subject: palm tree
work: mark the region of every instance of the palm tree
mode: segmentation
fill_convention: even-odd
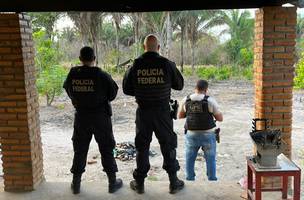
[[[211,25],[226,24],[227,26],[219,35],[228,34],[230,35],[230,39],[227,44],[228,49],[229,48],[228,52],[230,55],[231,59],[235,62],[237,61],[239,57],[240,51],[242,48],[248,48],[252,46],[253,40],[254,30],[253,32],[254,24],[254,19],[250,17],[250,11],[230,10],[228,11],[221,11],[219,15],[214,19]]]
[[[74,23],[76,27],[79,31],[81,36],[83,45],[90,45],[94,48],[96,55],[96,61],[98,65],[98,43],[100,39],[99,34],[100,36],[99,32],[101,29],[102,22],[105,15],[105,13],[99,12],[68,12],[68,15]]]
[[[143,13],[131,13],[129,16],[130,20],[131,18],[133,29],[134,35],[135,51],[135,57],[138,57],[139,55],[139,44],[141,36],[141,30],[140,28],[143,23]]]
[[[112,16],[113,21],[115,25],[116,35],[116,46],[115,44],[116,48],[117,56],[116,65],[117,67],[120,63],[120,50],[119,43],[121,24],[122,21],[124,16],[120,13],[113,13]]]
[[[297,36],[297,40],[298,40],[303,36],[304,32],[304,17],[301,17],[301,15],[298,15],[297,19],[296,32]]]
[[[181,71],[182,73],[184,70],[184,66],[183,68],[184,62],[184,41],[186,32],[187,22],[187,16],[189,11],[178,11],[174,12],[174,14],[176,17],[176,25],[179,30],[178,36],[180,37],[180,47],[181,59],[180,63]]]
[[[204,36],[208,37],[209,35],[207,31],[212,27],[218,25],[220,25],[213,22],[213,21],[217,16],[219,13],[219,11],[209,10],[204,10],[202,11],[189,11],[187,15],[188,17],[187,24],[186,28],[188,33],[190,43],[191,51],[191,57],[192,57],[191,61],[192,73],[194,72],[195,58],[195,53],[196,45],[200,37]]]
[[[166,42],[165,43],[166,35],[165,37],[166,29],[166,19],[167,15],[166,12],[149,12],[151,13],[147,13],[143,16],[143,20],[146,26],[147,32],[150,33],[156,33],[159,38],[160,45],[161,47],[160,52],[161,50],[161,54],[164,54],[165,48],[164,49]]]
[[[31,18],[31,21],[33,25],[34,32],[38,29],[45,28],[46,37],[51,39],[51,40],[55,39],[53,37],[54,33],[54,29],[56,21],[61,18],[64,14],[59,12],[48,12],[38,13],[30,12],[29,14]]]
[[[303,46],[304,42],[303,38],[304,32],[304,17],[303,17],[300,15],[299,14],[297,18],[296,33],[296,52],[297,60],[302,56],[301,53],[302,55],[304,44]]]

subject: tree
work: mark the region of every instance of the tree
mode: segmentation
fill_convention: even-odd
[[[302,57],[297,65],[296,70],[296,75],[294,79],[295,87],[296,88],[300,89],[304,89],[304,55],[302,52]]]
[[[161,48],[160,49],[161,54],[165,54],[166,35],[165,34],[166,28],[165,24],[166,20],[166,13],[164,12],[149,12],[151,13],[146,13],[143,18],[144,23],[146,26],[147,32],[149,33],[153,33],[157,34]]]
[[[165,49],[166,49],[165,53],[166,57],[170,58],[171,57],[170,50],[171,52],[172,36],[173,32],[172,23],[172,19],[173,21],[172,17],[173,17],[171,13],[172,12],[166,12],[166,25],[165,23],[166,29],[166,45]]]
[[[303,34],[304,36],[304,17],[303,17],[300,15],[299,14],[297,18],[296,33],[296,51],[297,59],[299,59],[300,58],[303,51],[304,45]]]
[[[177,11],[173,13],[176,17],[176,21],[175,22],[180,33],[178,34],[180,38],[180,46],[181,60],[180,64],[181,70],[182,73],[184,69],[183,67],[184,63],[184,41],[186,32],[187,24],[187,17],[188,11]]]
[[[301,15],[298,15],[297,19],[296,32],[297,36],[297,40],[301,39],[302,35],[303,37],[304,31],[304,17],[301,17]]]
[[[187,26],[187,30],[189,38],[191,50],[191,55],[192,59],[191,61],[192,73],[194,72],[195,58],[195,51],[197,42],[199,38],[203,36],[208,37],[209,35],[207,31],[212,27],[220,24],[215,24],[213,21],[219,12],[220,11],[207,10],[203,10],[205,11],[189,11],[187,17],[188,15]]]
[[[129,15],[130,20],[131,18],[133,29],[134,35],[135,51],[135,57],[137,57],[139,56],[140,40],[142,36],[142,32],[140,28],[142,26],[143,18],[143,13],[132,13],[130,14]]]
[[[56,21],[61,17],[63,16],[63,13],[55,12],[34,12],[36,13],[30,12],[29,15],[31,18],[33,32],[39,31],[40,29],[44,29],[45,31],[46,37],[52,39],[53,34]]]
[[[77,28],[79,31],[82,38],[82,41],[83,45],[89,45],[93,47],[95,51],[97,65],[98,63],[98,42],[100,42],[100,32],[103,19],[105,15],[105,13],[99,12],[68,12],[68,15],[74,23]]]
[[[120,41],[119,38],[120,40],[120,35],[121,23],[123,19],[123,15],[120,13],[113,13],[112,16],[113,21],[115,25],[116,35],[116,45],[115,45],[117,53],[117,58],[116,65],[117,67],[120,63],[120,50],[119,45]]]
[[[39,31],[34,33],[33,35],[35,43],[36,50],[35,63],[38,68],[38,72],[37,85],[39,93],[46,96],[47,104],[49,106],[51,105],[55,97],[61,94],[63,90],[62,89],[63,82],[65,78],[67,73],[65,69],[61,66],[59,64],[60,57],[59,50],[57,43],[46,37],[46,32],[42,30]]]
[[[231,60],[235,63],[237,63],[240,57],[240,53],[241,49],[246,48],[252,48],[253,39],[254,31],[253,32],[254,24],[254,19],[250,18],[250,14],[249,11],[231,10],[227,11],[220,11],[220,14],[215,17],[212,23],[212,25],[226,24],[228,26],[219,35],[228,34],[230,35],[230,39],[227,43],[227,50],[230,56]]]

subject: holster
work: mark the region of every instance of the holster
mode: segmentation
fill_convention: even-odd
[[[106,113],[110,116],[112,116],[113,112],[112,114],[112,107],[110,102],[109,100],[106,106]]]
[[[216,140],[218,144],[219,142],[220,144],[220,128],[219,128],[215,129]]]
[[[170,114],[171,118],[176,120],[177,118],[177,114],[179,105],[177,100],[173,100],[171,98],[169,102],[170,108]]]

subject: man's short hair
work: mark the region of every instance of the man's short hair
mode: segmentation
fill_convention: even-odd
[[[196,89],[202,91],[203,91],[207,90],[208,86],[208,82],[205,80],[201,80],[203,79],[199,80],[198,80],[196,84]]]
[[[81,48],[80,53],[80,59],[83,61],[93,61],[95,60],[95,56],[94,49],[88,46],[84,46],[86,47]]]
[[[157,36],[154,34],[150,34],[146,36],[144,40],[144,44],[148,51],[149,50],[157,50],[159,45],[159,41]],[[150,41],[152,40],[153,42]]]

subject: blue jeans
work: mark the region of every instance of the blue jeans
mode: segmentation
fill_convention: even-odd
[[[212,181],[216,181],[217,180],[216,175],[216,138],[214,132],[190,131],[188,130],[186,135],[185,136],[185,146],[186,168],[186,180],[195,180],[195,174],[194,170],[195,162],[199,148],[200,149],[201,147],[204,152],[204,157],[206,161],[206,168],[208,180]]]

